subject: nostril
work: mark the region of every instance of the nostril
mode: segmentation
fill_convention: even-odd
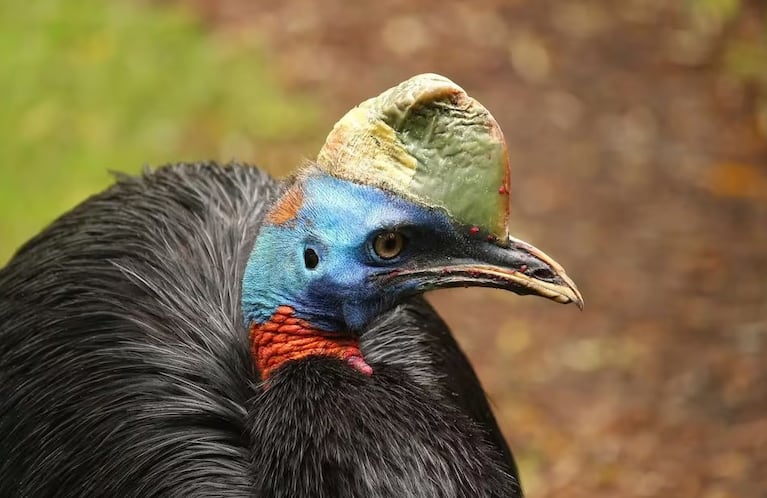
[[[541,280],[547,281],[551,280],[555,278],[555,275],[550,269],[543,267],[539,268],[535,268],[532,272],[527,272],[529,276]]]

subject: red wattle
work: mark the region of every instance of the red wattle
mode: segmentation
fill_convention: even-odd
[[[372,369],[365,361],[359,348],[359,341],[355,338],[339,336],[316,328],[304,320],[294,317],[294,308],[287,306],[280,306],[268,321],[261,323],[253,323],[250,328],[251,350],[253,359],[261,374],[262,380],[267,380],[275,370],[286,362],[313,356],[328,356],[341,359],[364,375],[372,375]]]

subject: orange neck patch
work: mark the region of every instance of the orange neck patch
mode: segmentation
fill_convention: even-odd
[[[341,359],[357,370],[366,375],[372,375],[372,369],[365,361],[359,348],[359,342],[357,338],[338,337],[331,333],[314,328],[309,323],[294,316],[294,308],[287,306],[280,306],[268,321],[261,323],[253,323],[250,328],[251,350],[254,361],[261,374],[262,380],[267,380],[276,369],[286,362],[313,356],[327,356]]]

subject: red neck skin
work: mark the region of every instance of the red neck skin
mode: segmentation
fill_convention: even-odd
[[[294,316],[294,309],[288,306],[279,306],[268,321],[261,323],[252,323],[250,329],[251,351],[253,359],[261,374],[262,381],[266,381],[278,367],[292,360],[298,360],[311,356],[325,356],[341,359],[363,374],[368,376],[372,374],[372,369],[365,361],[359,348],[359,340],[355,338],[339,337],[334,334],[314,328],[311,324]]]

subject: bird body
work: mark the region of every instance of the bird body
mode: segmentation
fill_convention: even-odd
[[[515,465],[472,368],[442,321],[419,295],[433,289],[460,286],[488,286],[582,305],[580,294],[561,266],[538,249],[508,235],[508,160],[502,132],[488,111],[445,77],[421,74],[362,104],[338,122],[317,158],[286,182],[277,182],[258,169],[241,165],[181,164],[126,178],[67,213],[25,245],[0,274],[0,496],[48,496],[469,497],[521,497]]]
[[[387,313],[361,334],[360,346],[376,375],[364,376],[325,357],[288,364],[265,390],[251,360],[240,308],[241,280],[253,242],[269,206],[285,187],[254,167],[181,164],[163,168],[136,178],[122,178],[115,186],[85,202],[26,244],[0,273],[0,463],[0,496],[514,496],[518,489],[513,462],[473,372],[446,327],[427,304],[417,298]]]

